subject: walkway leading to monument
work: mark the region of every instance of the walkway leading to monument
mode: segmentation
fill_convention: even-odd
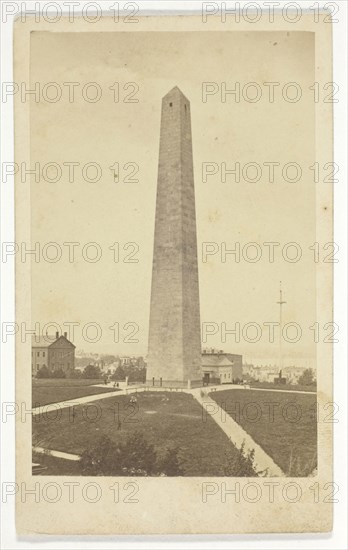
[[[80,455],[79,455],[57,451],[45,449],[41,447],[33,447],[33,452],[35,452],[39,454],[44,454],[58,458],[74,461],[79,461],[81,457]]]
[[[32,409],[32,415],[45,414],[51,410],[65,409],[73,406],[77,406],[110,397],[114,397],[122,395],[127,395],[131,393],[143,392],[164,391],[191,393],[195,396],[195,392],[205,391],[206,392],[221,391],[233,389],[242,389],[245,387],[240,385],[226,384],[227,385],[210,386],[193,389],[144,386],[130,386],[124,389],[120,389],[114,392],[104,392],[100,394],[96,394],[59,402],[44,405]],[[282,390],[263,388],[254,388],[246,387],[245,390],[256,391],[264,391],[288,393],[313,394],[316,395],[316,392],[311,392],[296,390]],[[104,383],[91,386],[94,387],[105,387]]]
[[[247,432],[212,399],[200,388],[189,391],[193,396],[201,405],[206,414],[209,414],[211,417],[224,432],[234,445],[239,449],[244,442],[246,451],[254,449],[255,453],[255,463],[257,471],[263,471],[267,470],[266,477],[285,477],[284,473],[268,454],[259,446]]]
[[[106,398],[132,394],[133,393],[152,391],[170,391],[174,392],[179,391],[189,392],[192,391],[180,388],[168,388],[145,386],[140,387],[132,386],[113,392],[104,392],[100,394],[96,394],[59,402],[52,403],[33,408],[32,411],[32,415],[46,414],[51,411],[60,410],[67,408],[86,404]],[[102,384],[93,386],[91,387],[106,387]]]

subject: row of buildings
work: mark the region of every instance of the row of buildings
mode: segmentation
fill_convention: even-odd
[[[244,379],[248,380],[255,380],[261,382],[274,383],[275,378],[279,378],[279,367],[276,365],[267,365],[255,366],[252,364],[243,364],[243,375]],[[283,378],[285,378],[288,384],[297,384],[299,379],[303,374],[307,367],[293,366],[288,366],[282,367],[281,372]]]
[[[66,332],[61,335],[57,331],[54,337],[47,334],[43,336],[35,335],[32,338],[32,375],[36,377],[40,369],[44,367],[53,372],[58,370],[66,373],[76,368],[80,370],[84,369],[85,365],[76,367],[75,362],[75,345],[68,340]],[[243,377],[242,355],[231,354],[211,348],[203,350],[202,357],[202,376],[204,384],[215,383],[231,383],[237,381],[241,381]],[[95,357],[88,362],[100,368],[101,372],[105,374],[113,374],[119,366],[124,367],[144,368],[147,365],[142,357],[128,356],[121,356],[111,363]]]
[[[279,369],[276,365],[256,366],[249,364],[243,364],[243,355],[227,353],[220,349],[207,348],[202,351],[202,374],[203,384],[234,383],[253,380],[274,383],[274,379],[279,376]],[[36,376],[41,368],[45,367],[52,371],[60,371],[67,372],[75,369],[84,370],[84,365],[77,366],[75,359],[75,345],[68,340],[66,331],[60,335],[57,331],[54,337],[49,335],[41,336],[33,335],[32,340],[32,375]],[[95,356],[88,362],[100,368],[102,374],[114,374],[118,367],[133,367],[137,369],[143,369],[146,365],[143,357],[129,356],[122,356],[108,362]],[[288,383],[295,384],[303,373],[304,367],[287,366],[282,369],[282,375]]]

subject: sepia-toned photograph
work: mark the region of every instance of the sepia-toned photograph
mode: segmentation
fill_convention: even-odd
[[[39,101],[31,104],[31,161],[38,171],[31,178],[31,249],[36,247],[32,262],[32,326],[38,328],[32,340],[33,472],[51,475],[314,476],[317,468],[316,354],[315,337],[316,306],[315,257],[315,105],[310,91],[299,101],[299,90],[307,90],[314,81],[314,34],[297,32],[220,33],[144,33],[140,40],[135,33],[38,33],[31,35],[31,87],[37,86]],[[49,102],[57,93],[55,82],[74,82],[74,102],[63,89],[61,101]],[[271,89],[275,102],[267,101]],[[114,85],[113,75],[123,79]]]
[[[18,245],[7,252],[16,255],[17,299],[17,390],[31,412],[30,422],[17,422],[18,470],[34,483],[92,485],[98,491],[95,499],[82,490],[83,504],[74,524],[63,498],[53,503],[61,515],[56,525],[46,516],[48,503],[35,504],[36,514],[17,499],[21,530],[51,533],[207,533],[330,531],[332,521],[331,429],[337,410],[332,398],[332,347],[338,331],[332,316],[332,269],[339,250],[332,237],[332,189],[338,171],[332,157],[332,101],[338,91],[330,78],[330,26],[316,25],[306,19],[293,30],[289,22],[278,20],[276,25],[225,25],[209,16],[142,17],[137,24],[114,28],[112,17],[92,25],[80,20],[76,28],[66,20],[54,25],[18,22],[15,36],[16,88],[16,217]],[[115,528],[105,510],[104,497],[115,479],[122,523]],[[245,513],[241,522],[229,496],[237,486]],[[165,512],[165,491],[183,503],[183,510]],[[261,510],[258,522],[250,523],[257,505]],[[323,487],[318,505],[313,484]],[[205,525],[199,525],[204,510],[210,516]],[[130,522],[128,510],[139,519]]]

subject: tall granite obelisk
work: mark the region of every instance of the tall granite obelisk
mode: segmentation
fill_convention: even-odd
[[[200,317],[195,205],[190,108],[190,102],[176,86],[162,99],[162,106],[157,193],[151,297],[147,378],[147,384],[181,386],[202,383],[201,364]]]

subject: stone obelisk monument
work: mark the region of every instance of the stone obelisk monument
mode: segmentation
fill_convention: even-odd
[[[162,99],[162,105],[157,194],[150,315],[149,342],[147,365],[147,383],[156,386],[181,386],[200,385],[202,381],[201,363],[200,318],[195,205],[190,110],[190,102],[176,86]]]

